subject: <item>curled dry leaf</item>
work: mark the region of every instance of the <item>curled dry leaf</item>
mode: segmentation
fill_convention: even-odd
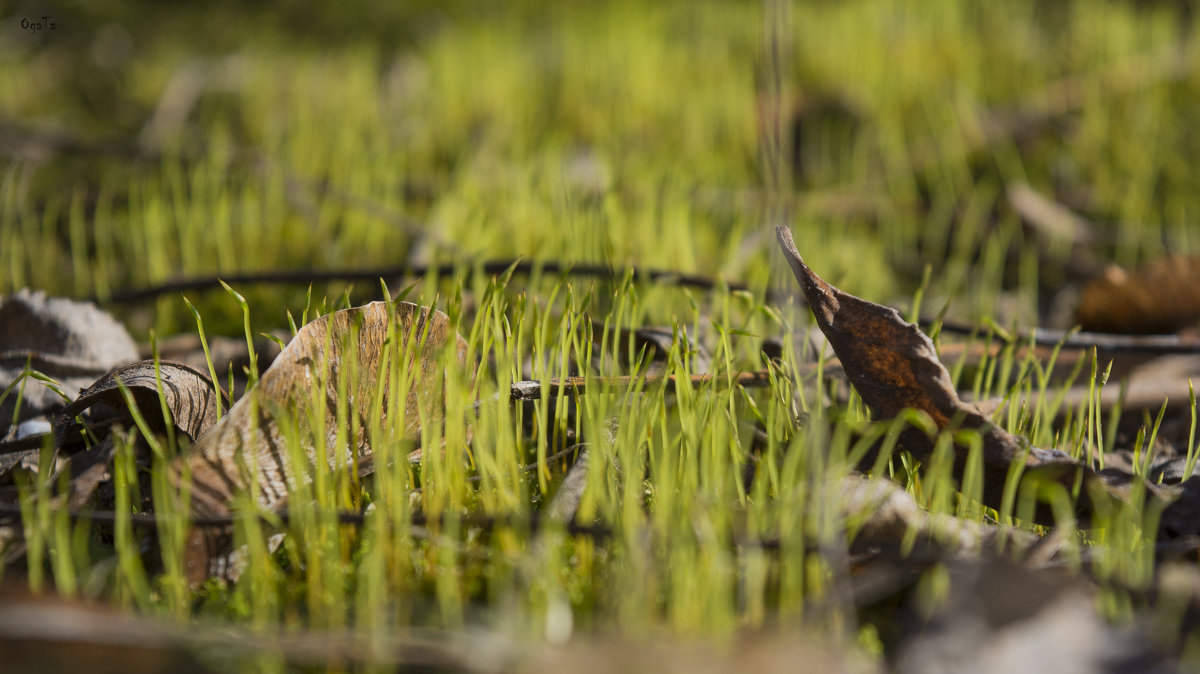
[[[164,435],[167,423],[172,426],[176,434],[191,443],[215,424],[222,403],[209,377],[185,365],[168,361],[160,361],[156,376],[154,360],[134,363],[114,369],[87,388],[70,404],[59,413],[55,426],[55,446],[59,452],[70,453],[68,470],[71,476],[69,504],[72,508],[80,507],[91,500],[101,483],[108,479],[108,469],[114,447],[110,436],[88,452],[69,451],[80,437],[74,419],[86,412],[92,425],[103,425],[107,422],[117,422],[133,427],[132,416],[121,388],[128,390],[141,416],[153,432]],[[163,406],[169,418],[163,417]]]
[[[465,362],[467,343],[452,329],[446,314],[407,302],[376,302],[321,317],[305,325],[265,372],[255,388],[230,409],[229,413],[200,438],[190,454],[177,460],[172,475],[177,482],[190,472],[193,515],[198,518],[219,518],[231,515],[234,495],[248,489],[252,478],[256,484],[259,505],[267,509],[279,506],[288,495],[290,486],[306,474],[303,467],[291,466],[283,424],[298,424],[300,442],[312,443],[313,421],[324,416],[324,447],[304,446],[310,461],[325,460],[334,465],[342,453],[348,460],[368,458],[371,450],[366,431],[372,408],[381,410],[384,416],[396,406],[389,403],[389,376],[380,377],[380,370],[390,358],[408,357],[410,384],[402,410],[404,431],[412,436],[420,430],[420,408],[437,410],[445,375],[439,353],[447,347],[459,364]],[[223,557],[229,545],[229,531],[197,526],[187,536],[186,558],[190,580],[196,583],[213,574],[236,577],[238,571]],[[339,380],[348,398],[356,435],[339,447],[336,430]],[[389,337],[395,338],[396,350],[384,349]],[[373,407],[378,393],[380,408]]]
[[[1076,313],[1076,321],[1087,331],[1139,334],[1172,333],[1196,323],[1200,318],[1200,257],[1167,256],[1131,272],[1115,265],[1111,266],[1085,286]]]
[[[810,270],[798,253],[789,229],[776,227],[778,241],[823,333],[841,362],[848,379],[875,416],[884,420],[898,416],[904,409],[916,409],[928,415],[940,431],[955,428],[976,430],[982,438],[983,500],[986,506],[1000,507],[1009,468],[1018,463],[1064,485],[1073,485],[1080,471],[1089,477],[1095,473],[1061,451],[1040,449],[996,426],[976,408],[961,401],[943,364],[939,360],[931,340],[916,325],[905,322],[895,309],[869,302],[831,286]],[[912,427],[901,434],[902,447],[924,460],[933,452],[934,440]],[[955,446],[955,471],[960,477],[968,460],[968,447]]]
[[[160,361],[157,376],[153,359],[114,369],[86,389],[59,414],[56,424],[57,445],[61,446],[70,440],[67,436],[75,417],[90,410],[94,421],[106,420],[116,417],[130,417],[121,387],[128,389],[142,416],[153,429],[162,430],[166,422],[159,411],[164,402],[173,427],[193,442],[216,423],[221,404],[211,380],[205,375],[186,365],[169,361]],[[159,380],[163,397],[159,397]]]

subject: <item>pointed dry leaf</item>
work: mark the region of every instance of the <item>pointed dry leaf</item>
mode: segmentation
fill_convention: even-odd
[[[365,433],[389,337],[398,339],[393,357],[412,356],[409,371],[414,376],[405,401],[402,427],[412,436],[420,430],[420,406],[438,408],[445,373],[438,355],[447,346],[458,363],[465,362],[467,342],[453,331],[445,314],[407,302],[375,302],[362,307],[339,311],[315,320],[303,327],[253,389],[213,428],[199,439],[192,452],[178,461],[173,475],[179,480],[185,463],[192,480],[192,513],[197,517],[228,517],[236,493],[248,489],[251,470],[262,508],[273,508],[282,503],[303,468],[290,465],[284,423],[300,424],[311,438],[313,416],[324,416],[325,447],[303,447],[310,460],[337,463],[339,453],[353,452],[360,459],[369,458],[371,449]],[[228,549],[228,531],[197,528],[188,534],[187,559],[191,579],[198,582],[212,573],[234,576],[238,570],[224,567],[221,557]],[[338,447],[336,433],[339,378],[349,399],[350,415],[358,415],[357,436],[343,440],[350,445]],[[389,391],[388,377],[383,377],[382,408],[386,417]],[[321,395],[315,395],[314,387],[322,387]]]
[[[1131,272],[1113,264],[1085,286],[1076,313],[1076,319],[1085,331],[1139,334],[1172,333],[1193,325],[1200,319],[1200,256],[1167,256]]]
[[[790,230],[782,226],[775,228],[782,249],[822,331],[841,362],[848,379],[877,418],[892,419],[908,408],[926,413],[940,430],[960,428],[976,430],[982,437],[983,503],[995,508],[1001,504],[1008,471],[1015,462],[1027,469],[1035,468],[1046,477],[1072,485],[1078,472],[1092,473],[1063,452],[1030,447],[1028,443],[996,426],[975,408],[960,401],[947,370],[939,360],[931,340],[916,325],[905,322],[895,309],[869,302],[831,286],[810,270],[797,251]],[[904,448],[923,460],[933,451],[933,439],[915,429],[909,429],[902,437]],[[960,475],[967,462],[967,447],[955,447],[955,466]]]
[[[1071,488],[1081,482],[1076,505],[1077,514],[1087,519],[1100,501],[1127,502],[1137,486],[1145,489],[1148,496],[1147,508],[1162,508],[1158,538],[1173,538],[1200,534],[1200,476],[1188,479],[1178,486],[1156,486],[1119,470],[1095,471],[1059,451],[1040,449],[994,425],[976,409],[962,402],[950,382],[948,373],[937,357],[931,341],[914,325],[904,322],[896,311],[852,296],[824,282],[807,267],[796,249],[789,229],[777,226],[778,240],[817,320],[857,391],[876,417],[891,418],[907,407],[926,412],[940,429],[969,428],[979,432],[982,438],[983,504],[1000,508],[1008,472],[1014,465],[1022,469],[1026,478],[1033,476]],[[922,460],[933,451],[932,439],[912,428],[900,437],[903,447]],[[967,448],[955,446],[955,473],[960,476],[967,462]],[[1055,521],[1047,508],[1041,508],[1034,515],[1036,522],[1050,524]]]

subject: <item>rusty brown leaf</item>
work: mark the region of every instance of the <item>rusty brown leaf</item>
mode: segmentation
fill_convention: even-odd
[[[983,494],[984,505],[1000,507],[1009,468],[1016,463],[1064,484],[1073,484],[1081,471],[1090,478],[1095,473],[1061,451],[1040,449],[996,426],[976,408],[961,401],[930,339],[916,325],[905,322],[896,310],[850,295],[825,282],[806,265],[796,248],[790,230],[782,226],[776,228],[778,241],[820,327],[842,364],[845,374],[873,414],[880,419],[892,419],[908,408],[927,413],[939,430],[972,428],[982,437]],[[917,429],[909,429],[901,437],[902,446],[921,460],[929,457],[934,447],[933,439]],[[955,473],[961,475],[967,463],[968,448],[958,445],[955,449]]]
[[[277,414],[287,412],[292,423],[304,423],[313,414],[325,416],[324,448],[304,447],[310,459],[336,463],[339,452],[351,451],[361,460],[370,458],[370,444],[365,429],[388,337],[399,337],[398,354],[410,353],[415,377],[405,400],[402,426],[410,436],[420,431],[419,407],[441,393],[445,374],[437,354],[448,346],[459,364],[465,361],[467,344],[451,327],[446,314],[407,302],[378,302],[336,312],[306,324],[266,371],[256,387],[230,409],[229,413],[199,440],[190,454],[179,459],[172,473],[178,482],[184,473],[191,473],[192,513],[197,518],[229,517],[235,494],[249,488],[251,478],[256,482],[259,505],[270,510],[284,502],[300,469],[289,464],[286,438]],[[196,527],[188,534],[186,556],[190,579],[195,583],[214,573],[234,578],[239,570],[228,567],[229,530]],[[349,380],[344,382],[351,397],[351,413],[359,417],[357,437],[349,438],[350,448],[337,446],[336,432],[339,376]],[[387,377],[383,377],[383,411],[389,410]],[[315,386],[324,386],[322,402],[313,408]],[[253,476],[247,474],[247,466],[255,466]]]
[[[804,263],[787,228],[777,227],[778,240],[813,312],[819,328],[825,333],[849,380],[877,418],[892,418],[908,407],[926,412],[940,430],[963,428],[976,430],[982,438],[983,504],[998,509],[1002,504],[1004,485],[1010,468],[1017,465],[1027,477],[1055,481],[1066,487],[1081,483],[1075,512],[1086,521],[1102,499],[1110,503],[1127,501],[1135,487],[1144,487],[1148,497],[1147,508],[1162,508],[1158,534],[1161,540],[1200,534],[1200,478],[1191,478],[1176,486],[1155,485],[1120,470],[1096,471],[1060,451],[1032,447],[1025,439],[1002,430],[975,408],[960,401],[946,369],[938,359],[931,340],[914,325],[905,322],[895,310],[849,295],[823,281]],[[933,451],[933,440],[923,432],[911,428],[901,436],[901,445],[919,459],[926,459]],[[954,461],[956,475],[961,477],[967,462],[968,448],[956,445]],[[1053,524],[1055,520],[1047,508],[1040,508],[1033,516],[1038,523]]]

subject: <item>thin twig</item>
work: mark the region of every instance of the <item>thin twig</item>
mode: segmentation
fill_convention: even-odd
[[[446,263],[435,265],[396,266],[370,269],[312,270],[291,270],[233,274],[179,279],[148,287],[117,292],[107,298],[92,297],[89,301],[118,304],[138,303],[171,293],[220,289],[222,280],[231,285],[261,284],[284,285],[302,285],[319,282],[336,281],[359,281],[376,282],[380,279],[395,279],[436,274],[444,276],[464,271],[468,273],[475,271],[476,267],[459,263]],[[495,275],[507,272],[511,267],[516,274],[542,273],[605,278],[615,280],[621,279],[625,270],[604,265],[560,262],[556,261],[536,262],[505,260],[482,263],[478,268],[484,274]],[[629,268],[635,278],[646,278],[654,282],[705,289],[712,289],[718,286],[718,282],[704,276],[685,274],[670,270]],[[726,281],[725,286],[734,291],[744,291],[749,289],[747,285]]]
[[[521,655],[516,639],[497,633],[466,629],[455,632],[401,627],[370,633],[360,630],[297,630],[279,625],[271,629],[239,630],[195,619],[178,623],[45,596],[8,593],[0,603],[0,650],[16,658],[5,658],[5,665],[26,672],[20,663],[56,663],[68,669],[84,669],[96,653],[103,653],[102,671],[218,671],[202,665],[189,650],[240,658],[268,654],[273,660],[281,658],[289,670],[323,670],[336,664],[335,669],[385,668],[391,671],[445,671],[493,674],[517,670]],[[35,659],[22,658],[22,653],[33,653]]]
[[[1129,335],[1036,328],[1029,330],[1014,330],[1006,334],[993,331],[991,337],[1004,344],[1031,343],[1036,346],[1054,347],[1061,343],[1064,350],[1086,350],[1094,348],[1104,351],[1128,353],[1157,354],[1181,354],[1200,353],[1200,340],[1172,335]],[[990,329],[986,327],[954,322],[942,322],[941,332],[963,335],[973,335],[986,334]],[[936,324],[935,320],[923,318],[917,323],[925,330]]]

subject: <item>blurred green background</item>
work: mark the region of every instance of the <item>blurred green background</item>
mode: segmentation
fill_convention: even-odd
[[[1191,15],[1185,3],[855,0],[846,2],[320,3],[19,3],[0,17],[0,294],[25,285],[74,296],[100,296],[181,276],[275,269],[347,268],[523,257],[669,268],[764,286],[784,283],[769,227],[781,221],[794,227],[801,252],[830,280],[876,301],[906,301],[930,268],[930,296],[939,303],[954,297],[952,316],[1064,324],[1059,294],[1109,260],[1127,264],[1196,247],[1198,87]],[[1012,208],[1007,195],[1023,183],[1087,218],[1089,265],[1072,257],[1079,242],[1037,231]],[[191,317],[175,295],[144,312],[122,309],[137,328],[186,329]],[[248,288],[253,301],[302,304],[304,289]],[[228,298],[199,299],[202,314],[230,312]],[[336,283],[313,291],[340,294]]]

